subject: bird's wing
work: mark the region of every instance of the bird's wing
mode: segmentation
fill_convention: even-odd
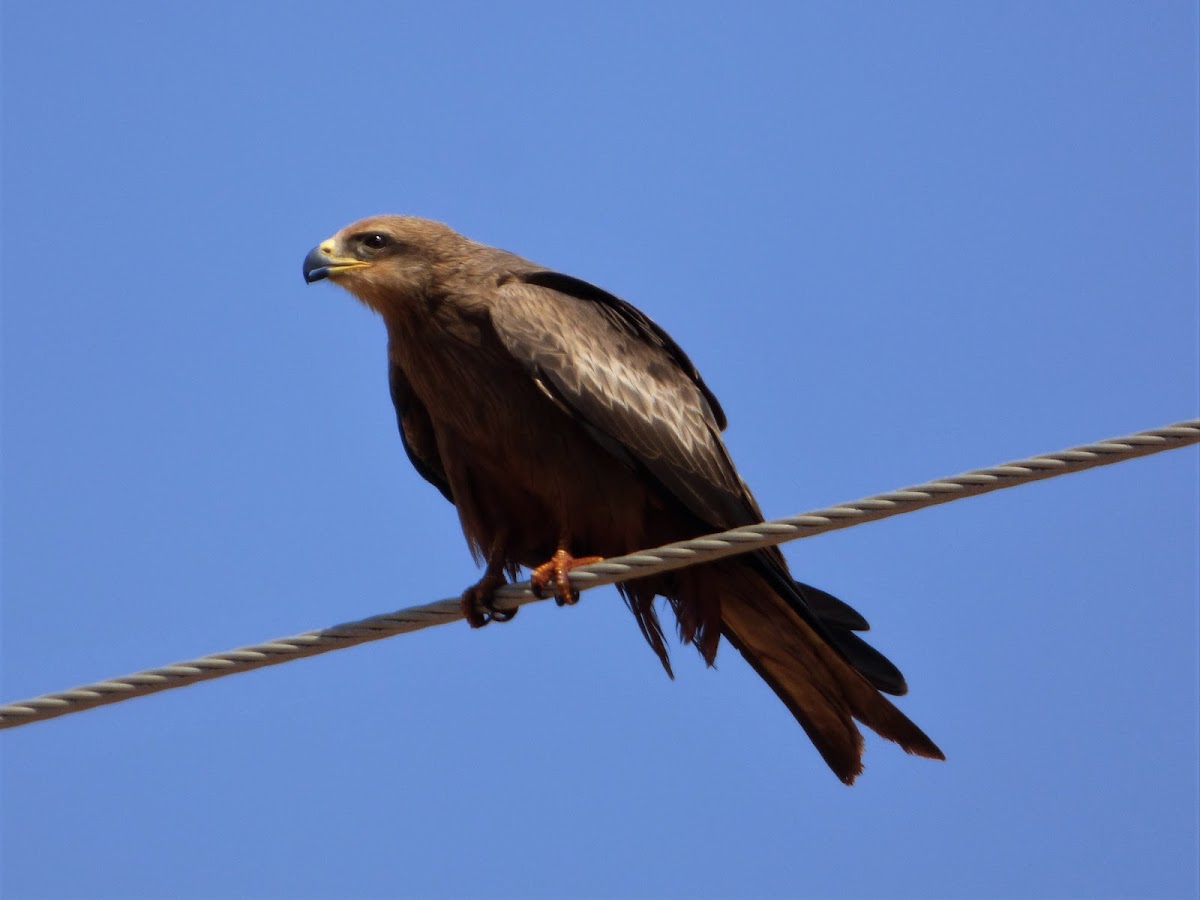
[[[582,281],[554,273],[537,272],[504,284],[491,310],[492,324],[509,353],[522,364],[543,390],[611,453],[652,475],[685,509],[702,522],[715,527],[731,527],[760,519],[753,501],[735,469],[718,434],[725,420],[718,404],[686,356],[664,331],[632,306]]]
[[[448,501],[455,502],[443,467],[435,433],[428,413],[423,404],[415,396],[408,381],[401,368],[394,362],[389,362],[389,384],[403,446],[410,461],[419,474],[438,489]]]
[[[724,430],[727,426],[726,416],[718,400],[705,383],[692,361],[664,329],[631,304],[585,281],[553,271],[537,271],[526,274],[523,279],[526,283],[548,288],[559,293],[600,304],[614,311],[628,326],[633,328],[648,342],[665,350],[680,369],[687,375],[700,391],[706,401],[719,429]]]
[[[491,310],[493,326],[509,352],[521,362],[547,395],[579,423],[607,450],[657,481],[703,528],[724,529],[762,521],[762,512],[736,470],[718,433],[725,420],[689,358],[660,327],[627,303],[587,283],[555,273],[538,272],[505,284]],[[801,618],[879,688],[896,694],[906,691],[902,677],[888,661],[851,633],[867,624],[846,604],[791,579],[781,553],[774,547],[748,554],[746,559]],[[847,611],[856,618],[842,622]]]

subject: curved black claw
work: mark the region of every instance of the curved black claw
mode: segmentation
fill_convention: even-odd
[[[507,582],[501,573],[489,572],[477,583],[464,591],[461,598],[461,606],[464,617],[472,628],[480,628],[494,621],[502,623],[510,621],[515,617],[518,610],[516,608],[509,610],[498,609],[495,605],[495,590]]]
[[[499,609],[495,606],[494,595],[481,601],[481,605],[486,612],[489,620],[499,623],[503,623],[511,621],[517,615],[519,608],[515,607],[510,610]]]

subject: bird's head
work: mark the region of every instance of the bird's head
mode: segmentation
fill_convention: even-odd
[[[361,220],[344,228],[311,250],[304,260],[303,273],[307,283],[328,279],[345,288],[368,306],[385,315],[397,304],[429,293],[443,266],[453,260],[468,240],[441,223],[409,216],[378,216]]]

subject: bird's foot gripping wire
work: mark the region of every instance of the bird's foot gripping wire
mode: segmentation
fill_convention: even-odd
[[[558,606],[573,605],[579,601],[579,592],[572,587],[569,578],[569,573],[575,568],[603,561],[604,557],[596,556],[574,558],[565,549],[559,549],[550,560],[534,569],[530,580],[533,593],[541,599],[553,595]]]
[[[495,605],[495,590],[507,583],[502,571],[489,569],[480,580],[462,593],[461,604],[464,617],[472,628],[480,628],[492,622],[509,622],[517,615],[518,609],[506,610],[497,609]]]

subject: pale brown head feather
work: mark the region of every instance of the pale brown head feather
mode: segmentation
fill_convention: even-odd
[[[517,262],[522,269],[530,266],[524,260],[470,240],[440,222],[409,216],[383,215],[363,219],[347,226],[319,245],[317,250],[325,255],[333,265],[327,277],[389,320],[402,313],[400,306],[418,303],[427,298],[444,294],[446,285],[453,281],[461,282],[465,270],[478,277],[485,277],[502,258]]]

